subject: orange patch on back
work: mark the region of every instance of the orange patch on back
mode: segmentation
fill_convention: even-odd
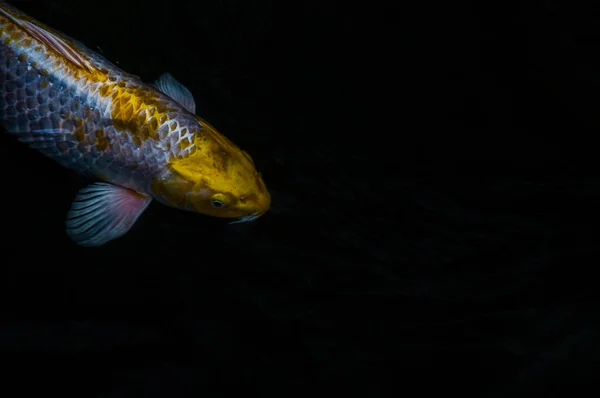
[[[110,84],[102,85],[99,90],[100,95],[104,97],[111,97],[112,101],[112,106],[110,112],[113,125],[122,132],[127,131],[136,145],[140,145],[146,140],[159,138],[157,133],[159,126],[169,118],[165,113],[169,110],[165,105],[158,102],[158,95],[151,90],[144,88],[140,88],[128,86],[125,82],[120,81],[116,84]]]
[[[100,150],[102,151],[107,149],[108,147],[109,142],[103,129],[98,129],[95,134],[96,138],[96,147]]]

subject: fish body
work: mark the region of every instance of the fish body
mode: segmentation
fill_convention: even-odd
[[[270,196],[250,157],[195,113],[195,102],[190,91],[166,72],[154,84],[146,84],[136,76],[123,71],[100,55],[67,36],[37,21],[5,3],[0,2],[0,125],[19,139],[66,167],[98,181],[79,191],[67,218],[67,234],[80,245],[96,246],[101,245],[126,233],[153,199],[172,207],[217,217],[232,218],[237,222],[250,221],[265,213],[270,205]]]

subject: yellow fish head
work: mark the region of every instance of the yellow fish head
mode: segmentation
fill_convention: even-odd
[[[270,195],[260,174],[256,169],[251,157],[213,129],[205,124],[207,135],[196,139],[196,151],[184,159],[175,159],[167,167],[168,171],[153,180],[151,189],[154,196],[165,204],[210,216],[235,219],[234,223],[255,220],[269,209],[271,201]]]

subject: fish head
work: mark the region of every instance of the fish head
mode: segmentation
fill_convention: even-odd
[[[173,160],[167,167],[168,171],[153,180],[151,190],[154,197],[165,204],[210,216],[233,219],[232,223],[251,221],[261,216],[269,209],[271,201],[270,195],[262,178],[249,154],[239,148],[226,138],[207,125],[206,134],[196,138],[195,142],[196,150],[186,158]]]

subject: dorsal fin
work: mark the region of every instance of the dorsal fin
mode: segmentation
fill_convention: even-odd
[[[81,68],[85,69],[89,72],[93,72],[96,68],[75,49],[61,38],[30,21],[20,19],[12,15],[7,11],[0,7],[0,13],[9,19],[18,26],[25,30],[29,34],[36,39],[51,48],[72,63]]]

